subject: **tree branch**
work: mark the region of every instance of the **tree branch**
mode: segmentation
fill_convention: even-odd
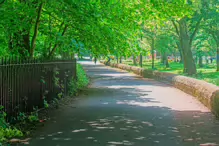
[[[200,24],[202,19],[202,15],[196,24],[195,29],[191,36],[190,37],[190,44],[192,44],[192,42],[195,37],[195,36],[197,33],[199,29]]]
[[[48,57],[51,57],[55,52],[59,45],[60,44],[56,43],[53,48],[51,52],[50,52]],[[64,29],[61,36],[64,36],[67,30],[68,26],[69,25],[65,25]]]
[[[38,29],[40,24],[40,20],[41,14],[42,13],[43,3],[41,3],[38,10],[37,17],[35,24],[34,32],[31,43],[30,56],[33,57],[34,52],[36,45],[36,40],[38,33]]]
[[[178,36],[180,35],[179,32],[179,30],[175,22],[172,20],[173,25],[175,29]]]

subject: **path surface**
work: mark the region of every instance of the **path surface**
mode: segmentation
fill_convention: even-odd
[[[93,83],[87,91],[85,95],[81,95],[79,100],[77,100],[65,108],[61,108],[53,118],[52,122],[48,123],[36,133],[37,137],[30,141],[30,145],[35,146],[118,146],[122,145],[147,146],[194,146],[206,143],[215,143],[219,144],[219,121],[215,120],[207,108],[206,108],[194,98],[174,88],[159,82],[148,79],[144,79],[133,74],[100,65],[94,65],[90,62],[82,62],[88,74],[92,79]]]

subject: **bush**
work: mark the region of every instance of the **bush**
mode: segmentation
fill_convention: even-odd
[[[6,114],[3,110],[3,106],[0,106],[0,146],[2,145],[2,142],[4,142],[8,139],[10,138],[19,137],[23,136],[23,133],[19,130],[15,128],[11,127],[10,126],[5,120]]]
[[[86,73],[80,64],[77,64],[77,79],[76,86],[77,84],[77,89],[79,89],[79,90],[84,88],[85,87],[89,84],[89,79],[86,74]]]
[[[87,86],[89,83],[89,79],[86,74],[86,73],[83,68],[80,64],[77,64],[77,78],[76,82],[74,79],[71,80],[69,85],[70,91],[70,95],[74,95],[77,91],[78,90],[80,90]]]

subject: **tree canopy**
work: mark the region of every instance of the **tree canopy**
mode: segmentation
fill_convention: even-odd
[[[103,55],[129,56],[150,51],[155,49],[161,52],[172,52],[178,45],[178,49],[184,62],[184,71],[193,74],[195,71],[192,49],[198,47],[192,47],[196,36],[208,36],[203,38],[207,38],[208,43],[212,43],[214,39],[217,49],[219,48],[218,41],[218,0],[127,0],[112,0],[108,1],[94,0],[4,0],[0,0],[0,43],[0,56],[8,56],[15,55],[23,58],[34,57],[45,57],[47,58],[55,56],[70,57],[77,53],[88,50],[94,54]],[[208,34],[211,34],[210,38]],[[166,35],[166,38],[162,37]]]

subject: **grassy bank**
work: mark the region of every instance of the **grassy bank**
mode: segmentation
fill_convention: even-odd
[[[197,72],[198,72],[196,76],[191,76],[194,78],[206,81],[207,82],[214,84],[219,86],[219,72],[216,72],[216,63],[214,62],[211,64],[205,64],[203,68],[199,68],[198,64],[197,67]],[[160,71],[163,72],[168,72],[181,75],[188,76],[185,74],[183,74],[183,64],[175,62],[171,62],[169,63],[170,67],[168,68],[167,68],[162,64],[158,61],[156,59],[155,64],[155,69]],[[151,69],[151,61],[144,61],[143,64],[143,68],[150,69]],[[125,60],[127,61],[123,61],[124,64],[128,64],[129,65],[134,66],[133,62],[131,61]]]

